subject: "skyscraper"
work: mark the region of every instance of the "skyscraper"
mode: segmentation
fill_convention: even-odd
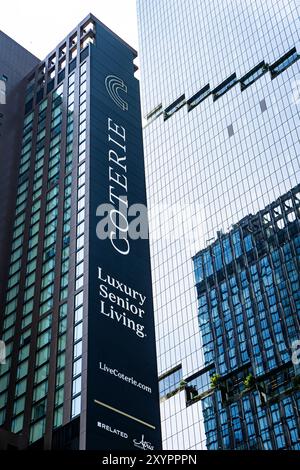
[[[151,252],[160,386],[163,445],[167,449],[266,448],[299,448],[299,392],[297,388],[297,366],[292,363],[293,343],[299,335],[298,231],[299,227],[298,188],[300,174],[299,161],[299,3],[295,1],[158,0],[154,2],[138,0],[138,11],[143,114],[145,118],[144,141],[148,198],[150,213]]]
[[[2,229],[0,235],[0,247],[4,246],[9,243],[9,239],[13,217],[14,194],[16,190],[16,161],[18,157],[22,127],[22,115],[18,112],[22,102],[23,96],[26,85],[22,80],[29,71],[38,63],[38,59],[2,32],[0,30],[0,40],[1,44],[0,53],[0,147],[0,153],[3,157],[0,160],[0,185],[4,196],[0,201],[0,218],[2,222]],[[0,305],[2,305],[4,293],[5,278],[7,274],[8,265],[8,260],[6,250],[0,250]],[[9,158],[5,158],[9,154]]]
[[[19,77],[26,86],[19,100],[19,113],[22,124],[22,133],[16,144],[19,148],[14,156],[8,147],[1,157],[4,168],[10,156],[19,170],[8,177],[15,190],[10,193],[12,213],[12,235],[3,241],[1,251],[8,264],[4,280],[5,296],[1,304],[0,338],[5,347],[5,364],[0,365],[0,444],[2,448],[85,449],[136,449],[147,445],[147,449],[160,447],[160,428],[149,249],[147,238],[129,237],[129,213],[137,204],[146,205],[142,134],[139,98],[139,84],[134,76],[136,52],[92,15],[88,15],[43,61],[34,62]],[[1,192],[1,200],[8,196]]]

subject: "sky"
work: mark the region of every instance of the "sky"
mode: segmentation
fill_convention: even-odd
[[[112,30],[133,47],[137,49],[136,0],[50,0],[46,1],[30,0],[9,0],[1,2],[0,27],[1,30],[32,53],[42,60],[77,25],[82,19],[90,13],[92,13]]]

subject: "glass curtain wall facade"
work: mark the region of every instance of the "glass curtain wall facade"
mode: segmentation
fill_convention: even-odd
[[[207,449],[300,449],[299,428],[300,390],[299,364],[292,363],[293,343],[299,341],[300,300],[299,277],[300,243],[300,186],[298,185],[258,214],[247,216],[233,226],[233,230],[227,234],[220,234],[217,241],[197,255],[194,260],[198,300],[198,317],[206,368],[211,368],[210,387],[215,391],[202,397],[199,390],[192,390],[189,405],[201,398],[206,435]],[[191,393],[187,385],[187,395]]]
[[[268,380],[274,380],[274,395],[284,381],[289,384],[294,373],[291,363],[291,342],[299,330],[295,307],[282,303],[285,319],[282,324],[273,298],[286,302],[285,289],[297,288],[296,271],[297,236],[294,232],[286,239],[279,234],[271,252],[258,251],[259,237],[255,232],[265,231],[265,225],[257,226],[252,234],[241,228],[243,219],[246,225],[266,208],[277,204],[285,211],[285,198],[293,200],[294,210],[300,174],[299,161],[299,74],[300,68],[299,3],[295,1],[281,1],[157,0],[153,2],[137,0],[138,11],[143,114],[145,118],[144,135],[147,186],[150,217],[151,248],[161,402],[164,449],[239,448],[243,437],[246,448],[297,448],[299,440],[296,410],[296,392],[271,404],[269,395],[265,409],[260,404],[260,386],[269,387]],[[254,316],[259,332],[254,332],[251,317],[242,323],[239,316],[240,304],[232,304],[232,299],[242,299],[247,289],[247,283],[251,283],[251,295],[256,297],[249,304],[257,309]],[[243,381],[250,375],[256,376],[255,391],[234,401],[235,387],[242,393]],[[222,398],[222,387],[212,390],[211,377],[225,376],[234,371],[231,382]],[[205,295],[213,294],[208,307],[204,302],[197,264],[201,258],[205,266]],[[224,281],[216,269],[221,257],[233,269]],[[221,335],[215,336],[217,325],[206,324],[208,314],[223,322]],[[229,303],[226,313],[235,312],[224,324],[219,295],[224,295],[224,310]],[[243,250],[237,264],[233,250],[240,244]],[[195,286],[193,258],[197,252],[202,254],[196,257],[197,290]],[[247,265],[246,258],[253,256],[257,257]],[[276,370],[276,374],[268,379],[270,370]],[[199,306],[199,326],[197,314],[197,295]],[[288,295],[297,300],[292,289]],[[233,321],[234,329],[226,330]],[[267,239],[260,241],[269,247]],[[241,416],[246,418],[241,426]],[[238,340],[239,350],[234,349]],[[273,425],[272,435],[268,434]]]

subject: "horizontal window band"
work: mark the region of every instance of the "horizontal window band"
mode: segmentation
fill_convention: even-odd
[[[212,91],[213,97],[213,101],[215,101],[228,91],[231,88],[238,83],[236,76],[236,73],[234,73],[219,85]]]
[[[182,94],[179,98],[170,105],[164,110],[164,120],[166,120],[170,117],[183,106],[186,104],[185,95],[186,94]]]
[[[155,118],[153,117],[157,117],[162,114],[162,104],[160,103],[159,105],[155,107],[152,111],[145,116],[146,120],[149,120]]]
[[[193,109],[211,94],[210,87],[210,85],[208,84],[195,94],[187,101],[188,111],[190,111]]]
[[[281,73],[294,63],[300,58],[300,56],[297,52],[295,47],[294,47],[274,63],[271,66],[270,64],[271,79],[275,78]]]

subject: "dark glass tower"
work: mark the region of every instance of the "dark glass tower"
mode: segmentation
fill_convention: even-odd
[[[195,382],[187,383],[186,389],[188,405],[202,398],[205,433],[208,449],[300,449],[299,434],[300,385],[299,360],[292,361],[299,337],[300,305],[299,272],[300,250],[300,187],[299,185],[256,214],[247,216],[236,224],[228,234],[218,234],[217,240],[206,249],[199,252],[194,260],[199,309],[198,316],[206,367],[210,374],[212,393],[203,394]]]
[[[0,336],[6,347],[6,364],[0,366],[0,442],[4,449],[9,444],[19,448],[122,449],[137,448],[142,440],[155,448],[160,448],[160,434],[149,250],[148,239],[131,239],[120,226],[120,218],[125,217],[118,204],[126,201],[128,208],[137,203],[146,205],[138,80],[134,78],[136,52],[93,16],[89,14],[43,61],[26,71],[24,96],[20,101],[19,114],[22,120],[22,134],[18,141],[17,174],[11,178],[16,187],[13,196],[13,223],[11,240],[0,249],[8,259],[5,297],[1,303]],[[100,227],[104,214],[104,206],[111,222],[108,236],[104,237]],[[7,160],[1,155],[4,167]]]

